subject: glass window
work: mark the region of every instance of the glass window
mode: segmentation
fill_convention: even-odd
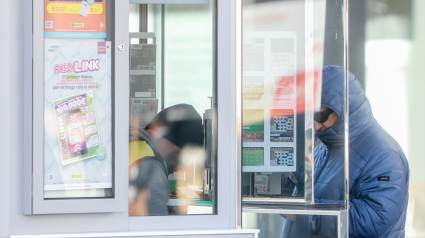
[[[130,4],[130,74],[129,78],[130,90],[130,107],[129,216],[203,214],[216,214],[216,176],[217,172],[216,157],[216,81],[215,13],[216,1],[201,1],[200,4]]]
[[[114,197],[113,190],[112,121],[113,90],[112,86],[111,46],[109,24],[111,13],[107,0],[60,1],[44,0],[44,199],[98,197]]]
[[[338,217],[346,217],[343,206],[346,201],[346,193],[344,141],[345,90],[344,61],[343,1],[267,0],[244,0],[243,5],[243,35],[242,108],[242,181],[243,221],[243,228],[261,228],[260,237],[339,237],[347,227],[348,223],[338,224]]]
[[[320,74],[323,65],[324,51],[323,52],[326,1],[314,1],[314,10],[308,11],[309,5],[304,1],[251,1],[245,0],[243,4],[243,76],[242,83],[243,99],[242,158],[243,172],[242,179],[243,187],[242,192],[244,202],[267,201],[270,197],[275,200],[308,203],[312,203],[312,197],[311,176],[306,179],[306,173],[311,175],[311,167],[313,140],[312,102],[314,93],[313,76],[320,82]],[[315,47],[312,52],[306,53],[308,49],[306,44],[311,44]],[[307,30],[312,32],[311,38],[305,38]],[[308,21],[314,21],[310,28]],[[320,93],[315,95],[320,98]]]

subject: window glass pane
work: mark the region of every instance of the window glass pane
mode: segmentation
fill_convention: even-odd
[[[259,228],[263,237],[337,237],[347,224],[338,224],[337,214],[341,216],[345,197],[344,161],[344,118],[345,111],[344,98],[344,36],[342,10],[344,1],[269,0],[243,0],[243,55],[242,90],[243,94],[242,151],[242,196],[244,216],[248,219],[242,223],[245,228]],[[338,105],[338,114],[319,113],[325,110],[324,105],[331,106]],[[333,75],[325,66],[330,64],[339,65]],[[333,212],[332,216],[323,210],[323,205]],[[332,160],[326,160],[329,153],[337,157]],[[331,76],[339,75],[333,82],[329,83]],[[326,150],[325,144],[336,148]],[[305,210],[311,210],[313,215],[309,215]],[[266,214],[270,211],[280,214]]]
[[[312,147],[312,116],[311,112],[314,108],[312,104],[314,91],[313,80],[314,76],[318,81],[323,64],[324,54],[323,48],[324,44],[326,1],[314,1],[314,7],[303,1],[258,1],[244,0],[243,5],[243,73],[242,85],[243,97],[242,160],[243,170],[242,180],[243,186],[243,200],[247,202],[265,201],[271,198],[283,201],[302,202],[312,193],[311,182],[306,185],[305,175],[307,171],[311,171]],[[315,47],[311,53],[306,53],[308,49],[308,43]],[[308,35],[309,30],[314,35]],[[310,97],[308,103],[306,95]],[[310,26],[310,21],[315,23]]]
[[[216,59],[214,17],[215,1],[211,1],[206,4],[148,4],[130,4],[130,109],[130,161],[129,216],[204,214],[216,214],[216,138],[216,114],[215,69]]]
[[[112,121],[112,93],[111,42],[108,38],[112,33],[107,30],[110,16],[109,5],[106,0],[94,1],[90,0],[76,1],[62,1],[44,0],[45,39],[44,52],[44,187],[44,198],[49,199],[58,198],[113,197],[113,190]]]

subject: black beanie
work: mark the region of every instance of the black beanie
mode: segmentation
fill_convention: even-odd
[[[162,131],[162,136],[181,148],[189,144],[200,146],[204,145],[203,144],[203,138],[204,136],[202,124],[202,118],[192,106],[187,104],[178,104],[167,108],[158,113],[144,129],[150,129],[151,124],[157,124],[161,127]]]

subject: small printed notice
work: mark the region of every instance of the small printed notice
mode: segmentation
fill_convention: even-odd
[[[255,174],[255,187],[258,194],[265,194],[269,192],[269,179],[270,181],[269,175]]]

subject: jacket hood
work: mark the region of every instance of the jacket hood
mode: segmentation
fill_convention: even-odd
[[[337,121],[328,129],[322,132],[316,132],[316,135],[325,145],[333,147],[339,147],[344,145],[344,96],[345,92],[344,87],[344,68],[340,66],[324,66],[322,74],[322,91],[321,106],[332,109],[338,116]],[[350,142],[363,132],[376,123],[376,121],[373,116],[370,104],[364,92],[360,83],[354,75],[350,73],[349,78],[349,136]]]

